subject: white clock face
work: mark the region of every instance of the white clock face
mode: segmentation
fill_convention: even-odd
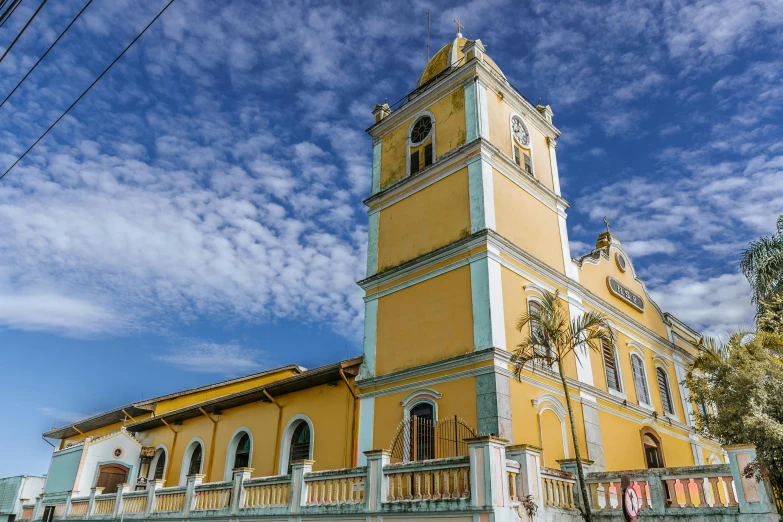
[[[515,137],[520,144],[524,146],[528,146],[530,139],[529,134],[520,117],[514,116],[511,123],[512,127],[512,131]]]

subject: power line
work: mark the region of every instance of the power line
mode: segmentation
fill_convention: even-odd
[[[16,9],[22,0],[12,0],[12,4],[8,8],[0,17],[0,29],[10,17]]]
[[[37,15],[45,4],[46,4],[47,0],[42,0],[42,1],[34,13],[14,39],[9,46],[8,46],[0,59],[1,63],[27,28],[32,22]]]
[[[88,0],[84,6],[65,28],[45,52],[25,75],[10,92],[2,102],[0,102],[0,107],[2,107],[15,92],[48,54],[86,9],[90,5],[93,0]]]
[[[1,176],[0,177],[1,180],[51,131],[61,119],[67,115],[70,111],[100,80],[122,57],[135,43],[155,22],[168,8],[175,0],[170,0],[163,8],[144,28],[123,50],[79,96],[46,130]]]

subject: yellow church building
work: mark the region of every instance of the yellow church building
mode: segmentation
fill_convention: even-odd
[[[742,478],[734,468],[753,459],[753,447],[724,448],[699,434],[692,417],[695,407],[683,383],[699,334],[657,306],[636,274],[631,258],[607,227],[592,251],[576,259],[570,251],[566,223],[567,202],[561,194],[557,160],[557,131],[550,106],[532,105],[506,78],[479,41],[458,35],[430,59],[415,88],[399,106],[377,105],[373,111],[371,193],[365,201],[369,216],[367,277],[357,283],[365,293],[364,356],[309,370],[293,365],[123,406],[43,434],[58,441],[41,497],[30,499],[20,519],[143,518],[189,519],[203,515],[212,519],[351,520],[378,522],[384,518],[442,518],[446,521],[484,522],[526,519],[523,499],[530,494],[544,520],[577,520],[579,497],[573,472],[574,449],[565,398],[558,372],[530,366],[515,380],[510,355],[528,333],[514,328],[519,315],[540,305],[544,293],[557,291],[573,318],[590,309],[608,318],[616,334],[614,341],[565,362],[581,456],[585,459],[592,509],[611,517],[620,516],[620,471],[629,469],[644,512],[666,515],[698,508],[740,521],[749,512],[761,520],[775,508],[766,489]]]

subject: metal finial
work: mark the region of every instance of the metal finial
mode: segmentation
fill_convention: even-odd
[[[603,219],[604,222],[606,226],[606,232],[609,233],[610,233],[610,223],[607,217],[605,216]]]

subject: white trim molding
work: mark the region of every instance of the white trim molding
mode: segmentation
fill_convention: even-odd
[[[181,470],[178,484],[181,486],[186,485],[190,462],[197,443],[201,446],[202,456],[199,472],[200,474],[204,468],[204,462],[206,458],[206,449],[203,440],[199,437],[193,437],[188,444],[185,451],[181,465]]]
[[[417,398],[421,396],[426,396],[434,398],[436,400],[442,398],[442,394],[432,389],[428,388],[423,388],[410,393],[400,403],[401,406],[406,407],[412,401]]]
[[[247,434],[250,440],[250,452],[247,466],[252,468],[254,444],[252,432],[247,426],[240,427],[232,434],[226,453],[224,472],[224,481],[231,481],[233,476],[234,462],[238,446],[243,434]]]
[[[541,418],[543,413],[548,410],[553,412],[559,420],[561,427],[561,435],[563,446],[564,458],[569,459],[569,447],[566,426],[566,419],[568,415],[567,410],[557,398],[553,395],[544,393],[531,401],[534,408],[537,408],[537,415],[539,434],[539,441],[541,446],[544,450],[543,429]]]
[[[291,445],[291,438],[296,427],[302,422],[308,424],[310,431],[310,440],[309,457],[313,458],[314,440],[315,435],[313,423],[309,417],[303,414],[297,414],[290,419],[283,430],[278,463],[278,475],[287,475]]]

